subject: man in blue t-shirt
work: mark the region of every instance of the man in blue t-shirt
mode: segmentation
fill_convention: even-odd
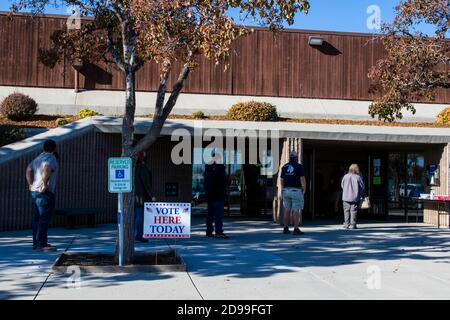
[[[291,151],[289,155],[290,160],[281,168],[281,184],[283,201],[284,211],[284,227],[283,234],[290,234],[289,228],[291,217],[292,216],[294,227],[293,234],[298,235],[304,234],[299,228],[299,225],[301,221],[301,216],[304,205],[304,196],[306,189],[305,169],[304,169],[303,165],[298,162],[298,156],[296,151]]]

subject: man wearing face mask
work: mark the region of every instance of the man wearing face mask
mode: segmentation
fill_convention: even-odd
[[[46,140],[43,146],[43,152],[30,163],[26,170],[26,177],[31,194],[34,211],[33,226],[33,250],[38,251],[55,251],[56,248],[48,243],[48,229],[50,221],[54,213],[55,205],[55,194],[58,172],[58,162],[57,164],[58,155],[56,151],[56,142],[52,140]]]

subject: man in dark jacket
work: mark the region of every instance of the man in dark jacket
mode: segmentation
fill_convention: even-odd
[[[144,151],[137,154],[137,161],[135,175],[135,181],[134,185],[135,189],[135,240],[141,242],[148,242],[148,240],[143,238],[144,216],[144,202],[150,202],[155,199],[152,196],[152,174],[145,162],[146,155]]]
[[[227,181],[225,169],[225,165],[222,163],[221,154],[215,150],[213,150],[212,155],[213,159],[212,163],[206,165],[205,168],[204,179],[205,183],[206,197],[208,205],[208,210],[206,222],[207,226],[206,237],[213,237],[213,223],[214,221],[216,238],[226,239],[230,238],[223,233],[224,202],[226,195],[226,191]]]

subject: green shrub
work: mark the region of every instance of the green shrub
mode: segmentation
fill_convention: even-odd
[[[55,120],[55,124],[58,126],[63,126],[69,123],[69,121],[67,119],[63,118],[59,118]]]
[[[0,125],[0,147],[8,144],[16,142],[22,140],[26,138],[26,134],[24,129],[23,128],[11,125]]]
[[[85,117],[90,117],[100,115],[99,113],[93,110],[87,108],[80,110],[78,113],[79,118],[82,119],[87,118]]]
[[[10,120],[17,121],[26,120],[32,117],[36,112],[38,107],[36,102],[30,97],[26,95],[19,93],[13,93],[6,97],[2,102],[0,106],[0,113]]]
[[[201,111],[196,111],[198,112],[194,112],[192,115],[193,118],[196,119],[204,119],[206,118],[205,114]]]
[[[235,104],[230,108],[227,114],[227,118],[230,120],[249,121],[277,121],[279,117],[275,106],[269,103],[263,102],[250,101],[248,102],[243,102]]]
[[[450,107],[446,107],[448,108],[443,109],[438,115],[436,119],[436,123],[440,124],[444,124],[445,125],[450,124]]]

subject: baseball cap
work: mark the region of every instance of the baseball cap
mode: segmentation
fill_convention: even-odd
[[[291,150],[289,154],[289,157],[292,158],[298,157],[298,153],[294,150]]]

